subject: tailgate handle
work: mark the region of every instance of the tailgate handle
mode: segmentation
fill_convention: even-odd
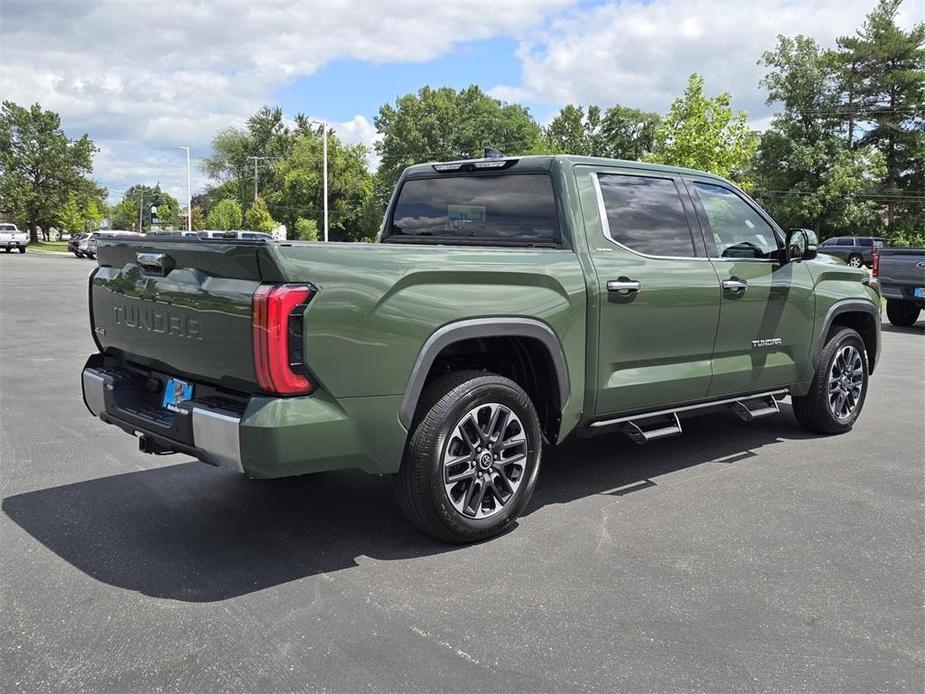
[[[172,260],[166,253],[140,252],[135,254],[137,265],[147,274],[157,274],[163,276],[167,274],[172,267]]]

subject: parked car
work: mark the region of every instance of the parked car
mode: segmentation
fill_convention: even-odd
[[[98,347],[82,370],[83,399],[92,414],[138,438],[142,452],[182,453],[262,479],[344,468],[395,474],[398,503],[414,526],[443,540],[467,543],[508,529],[527,505],[537,481],[543,447],[580,433],[623,432],[638,444],[680,434],[684,416],[728,409],[747,422],[779,413],[778,400],[790,394],[796,419],[811,432],[834,435],[850,430],[860,414],[880,349],[880,297],[865,272],[816,252],[815,235],[802,229],[786,234],[740,189],[716,175],[685,169],[588,157],[531,156],[415,165],[401,175],[377,243],[309,243],[230,238],[203,243],[187,239],[99,239],[99,266],[89,277],[92,334]]]
[[[925,248],[882,248],[875,251],[872,275],[877,278],[883,295],[887,302],[886,310],[889,321],[895,326],[910,327],[916,323],[921,311],[925,306]]]
[[[871,266],[873,261],[873,248],[882,248],[887,244],[883,238],[875,237],[866,237],[845,236],[831,238],[822,242],[819,247],[819,252],[843,259],[852,267]]]
[[[20,231],[14,223],[0,223],[0,247],[7,253],[13,250],[18,250],[21,254],[26,252],[28,241],[28,234],[24,231]]]
[[[101,231],[89,232],[79,243],[77,248],[81,255],[92,259],[96,257],[98,239],[101,237],[131,237],[140,238],[144,235],[133,231],[125,230],[99,230]]]
[[[75,235],[68,241],[67,246],[68,251],[72,252],[77,258],[83,257],[83,253],[79,249],[80,244],[86,237],[88,233],[80,233]]]

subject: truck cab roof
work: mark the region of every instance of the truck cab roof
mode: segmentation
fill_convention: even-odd
[[[645,162],[576,155],[526,155],[518,157],[488,158],[479,158],[439,162],[430,162],[413,165],[404,170],[403,178],[412,178],[429,177],[437,173],[472,172],[515,171],[519,173],[548,172],[557,164],[619,167],[679,175],[693,175],[728,182],[723,178],[712,173],[686,168]]]

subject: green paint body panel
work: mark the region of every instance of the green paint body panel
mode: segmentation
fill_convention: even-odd
[[[697,258],[658,258],[635,253],[608,238],[593,177],[600,171],[642,172],[676,179],[722,182],[711,175],[682,169],[579,157],[524,157],[506,172],[549,172],[557,195],[564,249],[385,244],[263,243],[183,240],[100,240],[99,269],[90,281],[94,335],[102,352],[138,365],[249,396],[240,424],[241,459],[246,472],[255,477],[278,477],[354,466],[377,474],[397,471],[408,433],[398,416],[424,345],[439,330],[465,320],[528,319],[554,334],[565,364],[569,386],[554,443],[598,418],[780,387],[805,392],[812,377],[812,361],[828,314],[837,303],[852,300],[880,306],[876,291],[861,284],[864,273],[828,257],[792,262],[710,260],[702,250]],[[316,391],[308,396],[281,398],[259,394],[251,345],[251,301],[255,288],[262,282],[309,283],[317,289],[304,314],[304,354]],[[138,253],[166,253],[171,262],[163,277],[145,273],[136,261]],[[639,279],[643,289],[631,298],[607,292],[607,281],[621,278]],[[733,276],[748,280],[748,291],[740,298],[725,297],[720,282]],[[437,175],[429,164],[407,169],[402,180]],[[755,349],[752,340],[780,338],[778,349]]]

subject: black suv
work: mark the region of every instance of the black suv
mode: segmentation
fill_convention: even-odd
[[[863,265],[872,266],[873,247],[881,248],[886,245],[885,239],[877,237],[834,237],[826,240],[819,245],[818,252],[841,258],[854,268]]]

